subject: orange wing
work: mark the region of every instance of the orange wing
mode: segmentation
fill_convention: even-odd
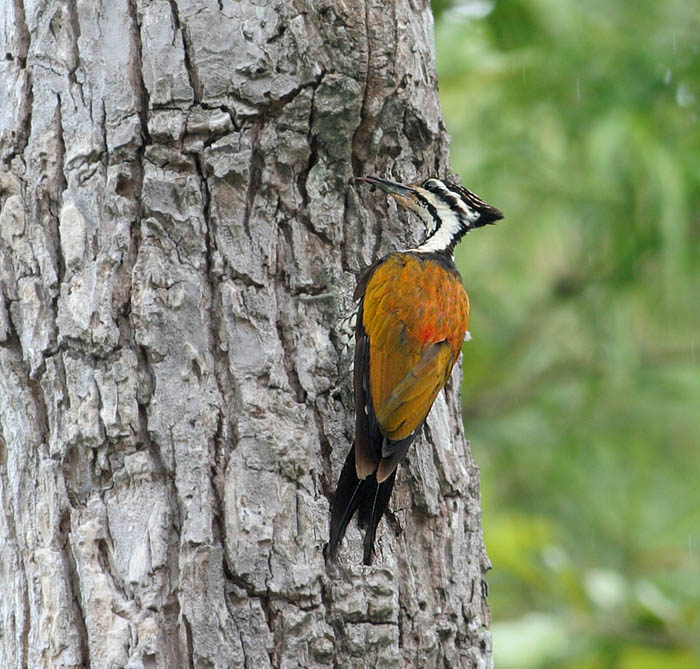
[[[447,381],[458,356],[468,324],[469,303],[459,275],[454,267],[447,264],[444,258],[425,254],[397,253],[391,255],[378,265],[367,280],[361,307],[361,332],[366,338],[366,365],[355,371],[369,378],[356,379],[356,394],[359,382],[369,393],[373,410],[368,433],[376,432],[371,424],[375,420],[380,434],[369,438],[370,443],[381,435],[381,444],[358,445],[358,474],[377,470],[377,480],[384,480],[394,469],[426,417],[437,395]]]
[[[383,433],[393,440],[399,440],[408,436],[417,427],[416,419],[427,414],[439,391],[445,384],[454,362],[454,356],[447,342],[443,341],[431,345],[425,350],[416,364],[394,387],[390,394],[378,408],[375,404],[375,414]]]

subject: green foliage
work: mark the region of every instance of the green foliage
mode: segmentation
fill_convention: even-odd
[[[697,2],[641,0],[625,3],[564,0],[503,0],[481,19],[455,8],[444,10],[436,26],[441,97],[452,140],[452,165],[468,186],[506,213],[504,222],[472,234],[457,252],[472,303],[471,330],[475,340],[465,347],[464,413],[475,456],[482,468],[484,527],[494,569],[490,576],[496,664],[500,667],[700,667],[700,104],[700,7]]]

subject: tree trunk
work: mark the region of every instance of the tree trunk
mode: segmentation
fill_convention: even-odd
[[[361,567],[361,535],[352,524],[337,564],[325,561],[330,498],[354,431],[349,361],[332,328],[349,309],[357,273],[378,255],[409,244],[422,234],[415,221],[400,217],[387,201],[348,184],[353,174],[380,174],[409,179],[447,172],[446,141],[436,91],[430,6],[425,2],[302,0],[259,3],[217,0],[5,0],[0,18],[0,288],[0,667],[290,667],[489,666],[491,649],[482,577],[487,566],[479,520],[478,473],[465,443],[460,416],[458,373],[435,404],[425,431],[400,469],[390,513],[379,528],[375,566]]]

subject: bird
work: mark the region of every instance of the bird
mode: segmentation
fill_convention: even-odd
[[[371,565],[377,527],[389,503],[398,466],[421,429],[438,394],[447,382],[467,334],[469,314],[469,301],[453,256],[454,247],[468,231],[503,219],[501,211],[485,202],[471,191],[450,181],[432,177],[421,182],[406,185],[374,176],[355,177],[357,183],[369,184],[392,196],[400,206],[413,212],[425,223],[428,235],[416,248],[392,252],[378,259],[359,276],[353,299],[359,302],[355,322],[354,381],[355,409],[355,439],[343,466],[332,503],[328,546],[331,559],[335,558],[348,524],[357,511],[359,526],[365,529],[363,563]]]

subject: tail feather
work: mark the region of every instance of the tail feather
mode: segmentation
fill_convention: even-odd
[[[348,454],[339,479],[331,515],[329,550],[331,558],[335,556],[348,524],[355,513],[359,508],[358,519],[359,526],[366,528],[364,543],[364,564],[370,564],[372,556],[376,530],[390,499],[395,477],[395,471],[379,485],[374,474],[364,479],[357,478],[355,463],[355,450],[353,446]]]
[[[372,483],[373,490],[361,500],[358,515],[359,526],[366,527],[365,533],[363,561],[365,565],[371,564],[376,532],[379,523],[384,514],[391,496],[396,474],[396,469],[390,476],[381,483],[377,484],[375,474],[368,481]]]
[[[356,474],[354,448],[353,446],[348,454],[339,479],[333,503],[331,517],[329,550],[330,556],[333,558],[344,535],[347,525],[357,509],[363,496],[362,488],[365,481],[359,479]]]

